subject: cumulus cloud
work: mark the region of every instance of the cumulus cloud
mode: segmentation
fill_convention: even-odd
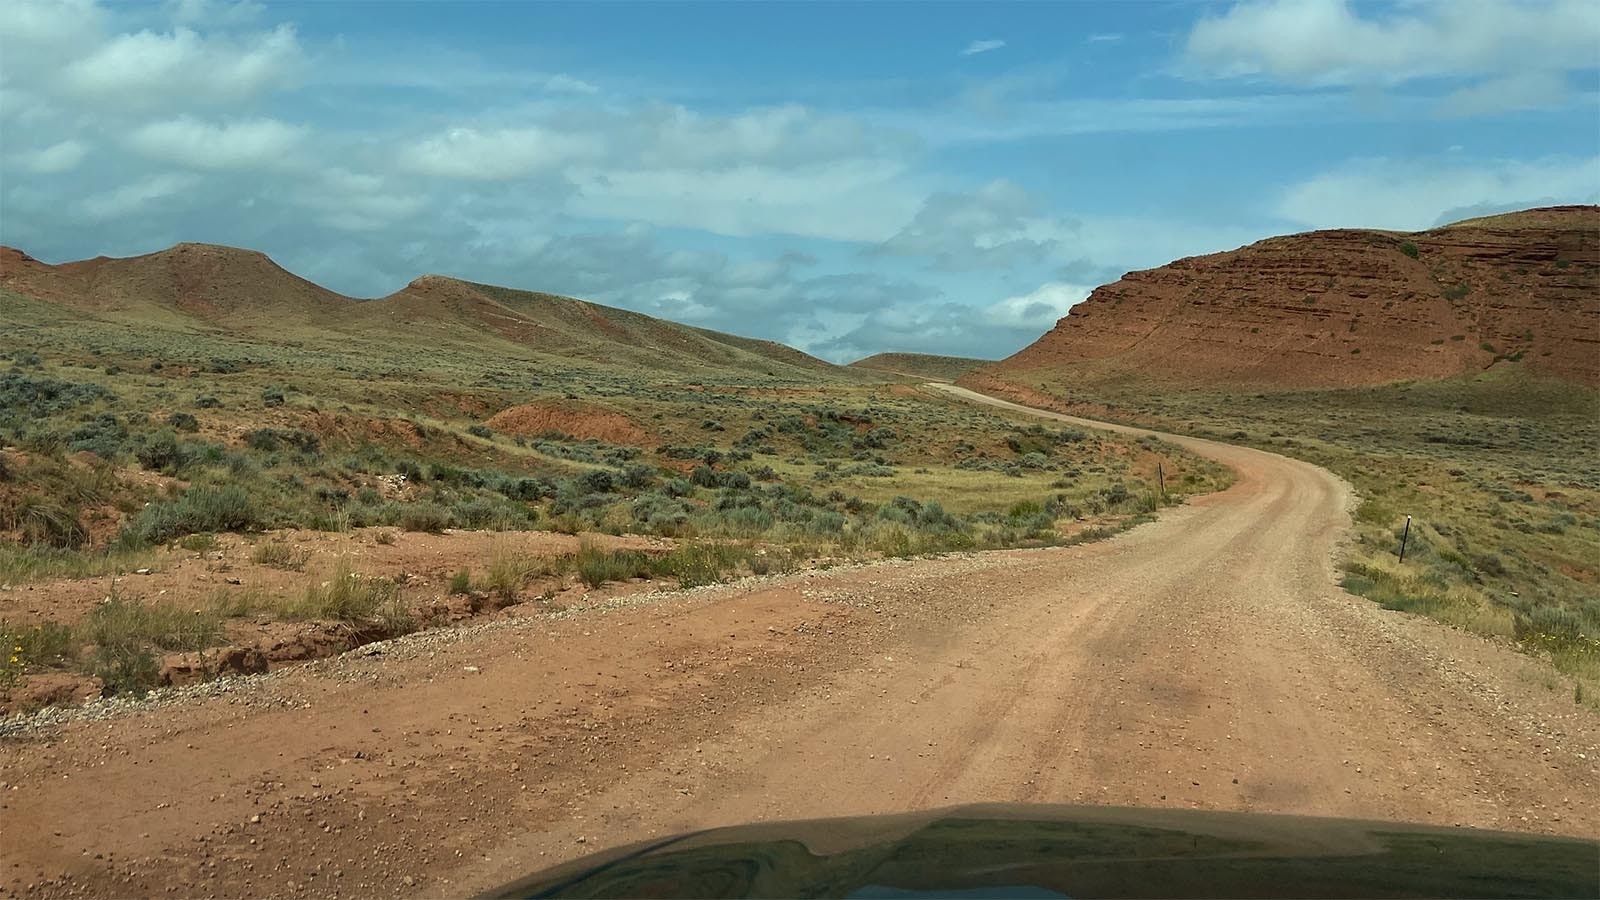
[[[593,84],[565,74],[555,74],[546,79],[543,86],[545,90],[554,93],[566,93],[584,95],[593,95],[599,93],[600,88]]]
[[[962,303],[937,301],[884,307],[861,317],[849,328],[832,337],[814,343],[809,350],[834,361],[847,362],[882,351],[916,352],[998,359],[1009,355],[1036,340],[1049,325],[1020,324],[990,317],[986,312]]]
[[[1469,163],[1431,159],[1359,159],[1291,186],[1278,200],[1276,211],[1286,219],[1314,228],[1349,227],[1418,230],[1433,226],[1446,211],[1489,204],[1498,208],[1597,202],[1600,198],[1600,157],[1556,158],[1532,161],[1492,160]]]
[[[993,39],[975,40],[960,51],[960,55],[965,56],[977,55],[1004,48],[1006,44],[1005,40]]]
[[[263,15],[265,9],[262,4],[251,0],[238,0],[234,2],[221,2],[217,0],[167,0],[166,8],[172,20],[183,25],[237,26],[255,22]]]
[[[400,153],[400,164],[409,170],[428,175],[479,180],[511,179],[554,170],[566,164],[601,151],[604,146],[590,136],[562,133],[536,124],[521,127],[484,130],[468,127],[453,128],[441,134],[415,142]]]
[[[665,227],[692,228],[735,237],[769,234],[783,234],[847,241],[881,241],[910,216],[920,201],[920,191],[899,181],[905,166],[891,162],[847,160],[806,166],[741,165],[726,167],[589,171],[578,175],[580,192],[570,203],[574,213],[597,218],[634,219]]]
[[[134,130],[128,137],[128,146],[151,158],[192,168],[214,170],[252,168],[280,163],[305,136],[305,129],[271,119],[253,119],[214,123],[205,122],[189,116],[182,116],[174,119],[149,123]]]
[[[35,151],[19,154],[19,161],[22,167],[35,174],[54,174],[68,171],[77,167],[88,153],[88,147],[84,142],[72,139],[67,139]]]
[[[874,255],[927,257],[935,268],[955,271],[981,268],[1006,267],[1043,261],[1056,247],[1054,240],[1032,238],[1028,233],[1038,214],[1025,190],[1004,179],[991,182],[970,193],[938,192],[928,197],[909,223],[869,252]]]
[[[72,95],[82,100],[148,107],[237,102],[274,87],[285,86],[302,64],[303,56],[294,27],[282,25],[273,30],[241,40],[215,35],[204,36],[191,28],[180,27],[167,34],[146,30],[114,37],[61,69],[60,84]]]
[[[986,308],[983,313],[985,320],[995,325],[1026,329],[1038,333],[1046,331],[1074,305],[1087,298],[1094,286],[1058,282],[1048,282],[1025,294],[1006,298]]]
[[[1561,72],[1529,71],[1486,80],[1451,93],[1440,103],[1438,111],[1445,116],[1465,116],[1484,115],[1516,110],[1546,108],[1559,105],[1568,93],[1567,79]]]
[[[7,37],[8,52],[20,47],[62,47],[87,38],[98,32],[103,23],[103,12],[93,0],[13,0],[0,9],[0,23]]]
[[[1451,2],[1404,4],[1392,11],[1365,16],[1347,0],[1243,0],[1219,15],[1200,18],[1187,37],[1183,53],[1188,68],[1198,74],[1226,77],[1265,76],[1286,82],[1309,85],[1356,84],[1392,84],[1418,78],[1520,72],[1528,69],[1567,70],[1593,67],[1600,38],[1600,6],[1588,0],[1455,0]]]
[[[89,196],[82,202],[82,208],[89,220],[100,221],[124,218],[135,213],[144,213],[153,205],[196,187],[201,180],[196,176],[182,173],[164,173],[141,178],[108,191],[97,193]]]
[[[725,165],[731,163],[800,166],[835,160],[898,157],[913,149],[907,135],[881,127],[870,127],[856,117],[826,114],[795,104],[748,109],[733,114],[707,115],[681,106],[660,104],[626,114],[623,121],[608,125],[624,141],[638,148],[637,164],[647,168],[677,168]]]

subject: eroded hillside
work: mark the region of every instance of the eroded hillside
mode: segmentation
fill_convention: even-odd
[[[964,383],[990,390],[1133,375],[1185,382],[1249,383],[1305,387],[1368,385],[1408,379],[1437,379],[1509,364],[1590,384],[1600,383],[1600,207],[1559,207],[1480,219],[1414,234],[1360,230],[1320,231],[1268,239],[1237,250],[1179,260],[1159,268],[1136,272],[1095,291],[1034,344],[1001,362],[965,377]]]

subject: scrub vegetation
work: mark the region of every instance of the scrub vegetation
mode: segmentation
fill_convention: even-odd
[[[0,355],[0,580],[7,587],[116,576],[214,553],[220,535],[248,536],[248,564],[298,577],[305,586],[268,596],[224,591],[196,611],[127,595],[80,618],[44,616],[0,628],[21,650],[12,668],[34,672],[73,667],[99,675],[108,690],[140,690],[157,682],[155,660],[223,643],[231,620],[357,623],[370,634],[390,634],[430,622],[427,603],[452,596],[503,606],[538,584],[542,597],[570,582],[591,588],[641,577],[688,587],[826,561],[1072,543],[1113,534],[1162,507],[1227,484],[1228,472],[1168,445],[1039,423],[928,393],[897,378],[842,368],[799,374],[775,366],[773,375],[707,367],[703,377],[643,371],[586,360],[508,357],[446,342],[404,347],[381,330],[366,341],[290,330],[273,338],[187,327],[133,329],[8,295],[2,325],[24,341]],[[397,533],[532,532],[659,538],[658,550],[621,549],[585,539],[574,555],[532,556],[507,549],[456,563],[436,585],[317,565],[291,537],[309,532],[369,535],[373,545],[393,545]],[[1166,495],[1157,488],[1157,465],[1167,473]]]

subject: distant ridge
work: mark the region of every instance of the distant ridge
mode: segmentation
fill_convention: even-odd
[[[100,257],[57,265],[45,264],[14,248],[0,246],[0,289],[98,317],[130,322],[220,329],[270,337],[308,331],[324,335],[344,332],[367,338],[390,336],[402,342],[432,341],[485,349],[501,346],[545,357],[641,368],[689,376],[720,371],[805,377],[823,373],[835,377],[853,372],[779,343],[721,333],[564,296],[485,285],[441,275],[422,275],[390,296],[364,301],[337,293],[292,274],[258,251],[198,243],[181,243],[163,251],[127,258]]]
[[[38,261],[13,248],[0,248],[0,286],[28,296],[100,313],[191,317],[207,323],[236,325],[290,317],[318,321],[336,317],[357,302],[286,271],[260,251],[198,243],[180,243],[162,251],[128,258],[99,257],[52,266]]]
[[[1227,383],[1306,387],[1369,385],[1408,379],[1438,379],[1508,366],[1595,386],[1600,383],[1600,206],[1564,206],[1479,218],[1416,233],[1348,229],[1311,232],[1267,239],[1233,251],[1181,259],[1098,288],[1040,339],[1009,358],[965,375],[961,383],[982,390],[1001,391],[1133,377],[1183,383]]]
[[[850,367],[901,375],[922,379],[952,382],[982,366],[992,365],[994,361],[974,358],[914,353],[889,352],[876,354],[851,363]]]

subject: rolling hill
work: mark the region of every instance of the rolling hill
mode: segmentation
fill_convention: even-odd
[[[339,294],[292,274],[258,251],[184,242],[166,250],[130,258],[103,257],[51,266],[13,248],[0,248],[0,290],[98,320],[183,330],[202,330],[266,340],[400,342],[421,346],[449,346],[467,351],[554,363],[579,362],[593,366],[630,368],[685,376],[718,372],[808,379],[820,376],[858,380],[865,374],[834,365],[781,344],[711,331],[564,296],[485,285],[439,275],[423,275],[390,296],[365,301]]]
[[[899,353],[891,352],[876,354],[851,363],[850,367],[923,379],[943,381],[954,381],[974,370],[984,366],[991,365],[993,361],[983,359],[915,353]]]
[[[1411,379],[1438,379],[1508,366],[1591,385],[1600,384],[1600,207],[1570,205],[1475,219],[1413,234],[1351,229],[1318,231],[1267,239],[1236,250],[1179,260],[1100,287],[1033,344],[1013,356],[963,377],[966,385],[987,391],[1135,378],[1181,383],[1311,387],[1361,386]]]
[[[0,287],[30,297],[113,318],[193,322],[226,327],[266,326],[286,319],[320,322],[335,321],[357,302],[290,273],[258,251],[198,243],[181,243],[162,251],[128,258],[99,257],[51,266],[12,248],[0,248]]]

